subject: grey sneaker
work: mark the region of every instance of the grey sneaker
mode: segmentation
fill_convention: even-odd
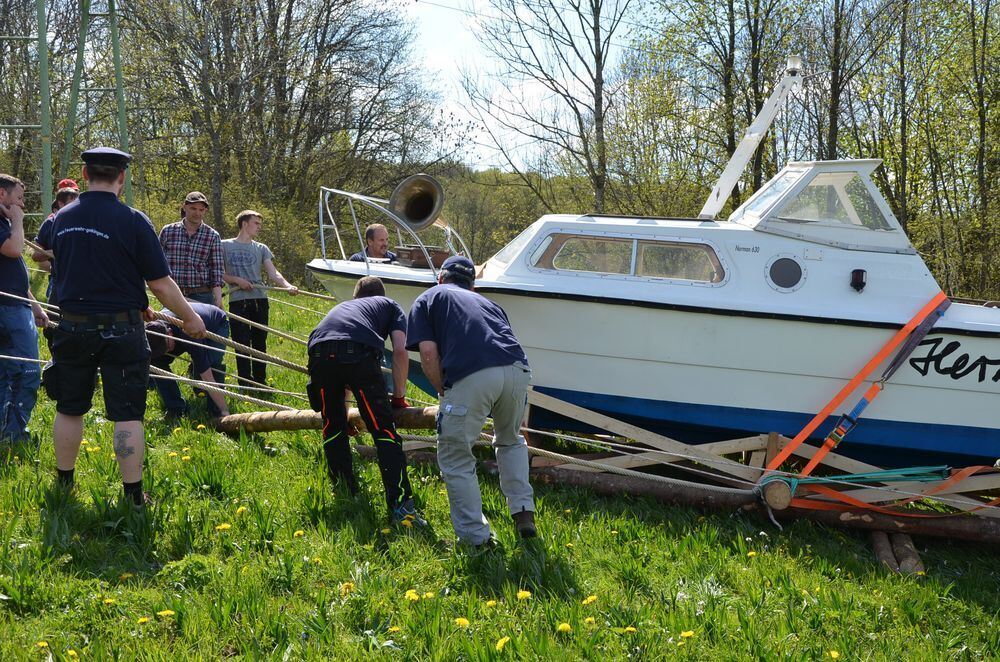
[[[534,538],[538,535],[535,523],[533,511],[523,510],[512,515],[518,535],[522,538]]]
[[[411,526],[415,525],[423,527],[427,526],[428,522],[420,516],[420,514],[416,509],[412,499],[407,499],[394,510],[392,514],[392,519],[393,523],[401,524],[407,522],[404,526]]]

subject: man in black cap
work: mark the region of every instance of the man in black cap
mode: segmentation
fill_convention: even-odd
[[[353,299],[336,305],[311,333],[309,339],[309,383],[307,389],[313,409],[322,413],[323,422],[323,445],[329,475],[333,481],[343,480],[350,491],[356,494],[358,487],[352,464],[344,389],[354,392],[360,414],[375,444],[390,517],[398,523],[404,520],[424,524],[414,507],[402,442],[395,428],[392,408],[408,407],[405,397],[409,359],[405,349],[406,321],[403,311],[395,301],[386,297],[383,283],[378,277],[363,277],[356,285]],[[387,337],[393,345],[393,398],[389,399],[381,370],[380,358]]]
[[[222,292],[224,269],[224,257],[220,234],[203,222],[209,207],[207,198],[202,192],[192,191],[186,196],[182,210],[182,220],[162,227],[159,238],[173,277],[187,298],[222,308]]]
[[[452,523],[458,538],[475,546],[492,545],[493,535],[483,511],[472,446],[478,440],[487,417],[492,415],[494,423],[494,445],[500,477],[500,484],[520,537],[535,537],[533,492],[528,479],[529,469],[527,446],[519,431],[526,403],[530,372],[525,354],[511,329],[507,316],[500,306],[474,292],[475,266],[467,257],[453,255],[442,264],[437,286],[423,292],[411,306],[408,321],[407,350],[419,350],[423,371],[439,393],[438,438],[438,463],[448,492]]]
[[[141,480],[144,449],[143,418],[145,414],[150,352],[143,328],[143,319],[152,317],[144,287],[144,280],[156,297],[182,318],[186,334],[194,338],[204,338],[205,324],[191,308],[172,279],[151,221],[142,213],[125,205],[118,200],[131,156],[116,149],[103,147],[83,152],[83,176],[89,186],[76,203],[60,211],[55,220],[52,249],[58,266],[54,291],[61,317],[52,334],[52,363],[43,373],[43,385],[57,406],[53,434],[59,482],[67,487],[73,485],[75,464],[83,434],[83,417],[91,408],[97,370],[101,371],[106,417],[115,422],[113,447],[120,468],[126,496],[138,508],[146,502]]]

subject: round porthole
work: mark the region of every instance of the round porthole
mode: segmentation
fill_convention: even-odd
[[[793,255],[778,255],[770,261],[767,267],[767,282],[774,289],[781,292],[792,292],[800,288],[804,282],[806,274],[804,269]]]

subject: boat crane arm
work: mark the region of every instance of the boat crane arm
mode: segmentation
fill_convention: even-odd
[[[747,130],[715,185],[698,218],[713,220],[726,204],[733,190],[767,131],[773,122],[782,103],[791,92],[801,85],[802,77],[801,73],[802,65],[801,57],[792,55],[788,58],[785,74]]]

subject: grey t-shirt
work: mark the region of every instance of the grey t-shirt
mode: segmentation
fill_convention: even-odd
[[[239,242],[235,239],[225,239],[222,244],[226,274],[242,278],[256,284],[262,283],[262,268],[264,260],[274,259],[270,249],[264,244],[254,241],[247,243]],[[259,288],[244,290],[236,288],[230,292],[230,301],[237,301],[254,298],[267,298],[266,290]]]

